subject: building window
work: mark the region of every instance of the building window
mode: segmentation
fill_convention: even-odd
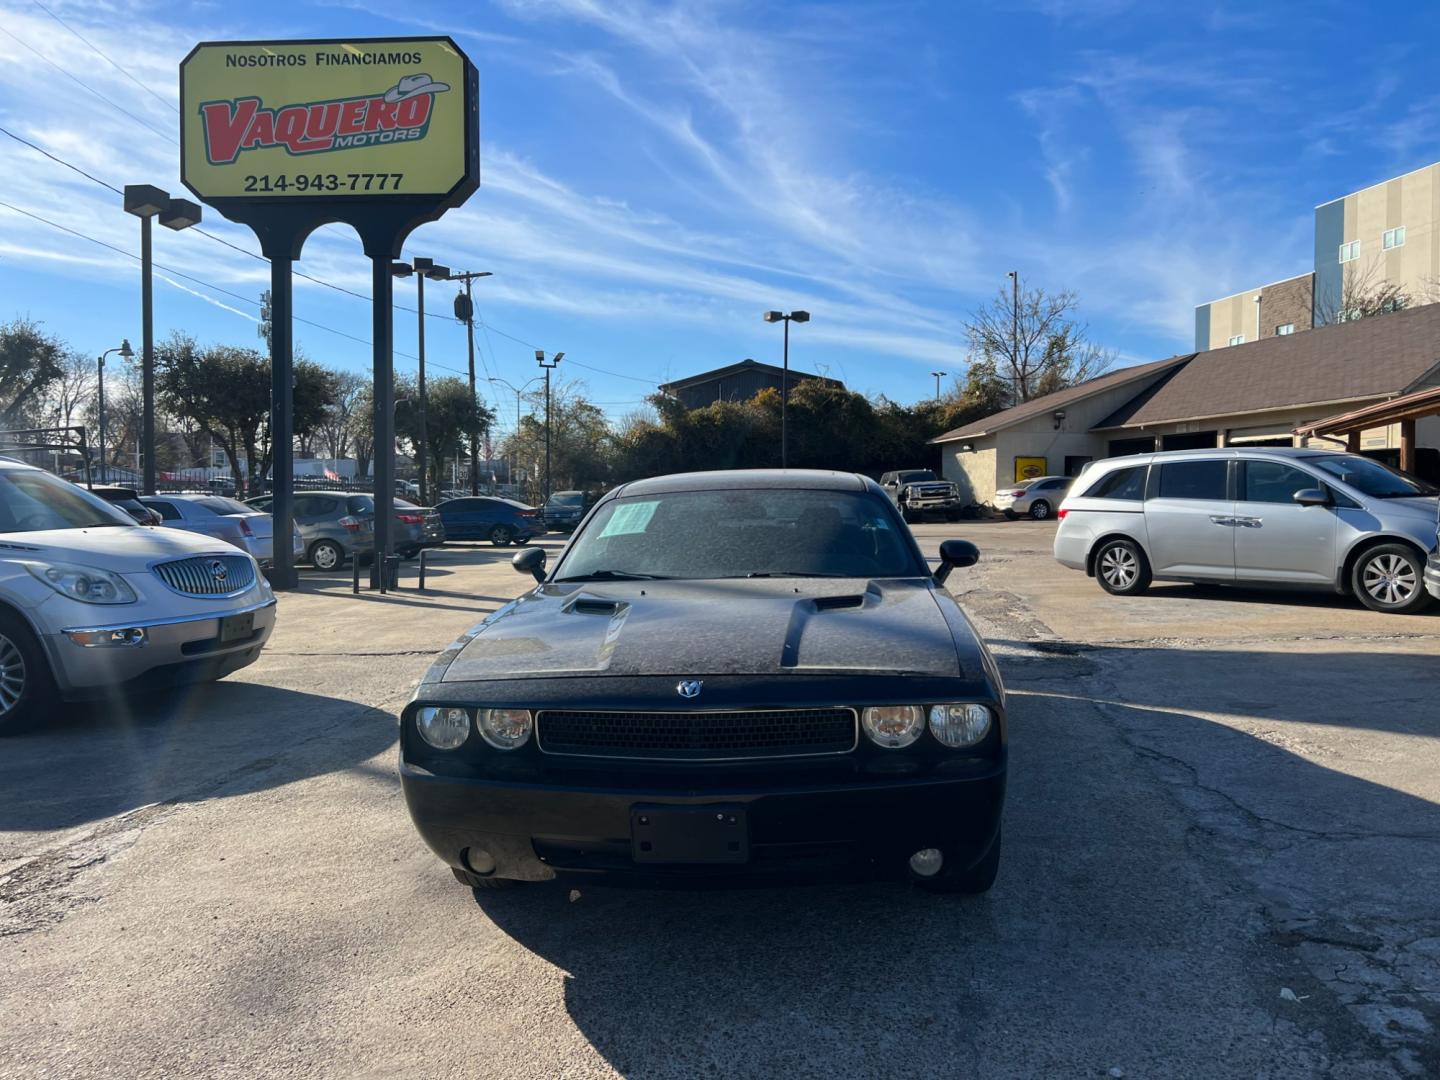
[[[1344,263],[1358,259],[1360,254],[1361,244],[1359,240],[1355,240],[1347,243],[1342,243],[1339,247],[1339,262]]]
[[[1229,338],[1228,345],[1232,346],[1244,343],[1245,339],[1243,335],[1234,335]]]
[[[1279,324],[1275,328],[1275,336],[1285,336],[1295,333],[1295,325],[1292,323]]]
[[[1382,244],[1384,250],[1390,250],[1404,245],[1405,241],[1405,226],[1400,226],[1392,229],[1385,230],[1382,236]]]

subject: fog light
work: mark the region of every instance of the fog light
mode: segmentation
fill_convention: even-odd
[[[66,636],[73,642],[84,647],[130,647],[142,645],[146,642],[146,631],[141,627],[123,629],[92,631],[69,631]]]
[[[492,874],[496,868],[495,860],[488,852],[479,848],[470,848],[465,851],[463,858],[468,868],[477,875],[486,876]]]
[[[453,750],[462,745],[468,737],[471,723],[469,711],[462,708],[436,707],[422,707],[416,711],[415,720],[417,730],[424,741],[436,749]]]
[[[909,860],[910,869],[917,875],[923,877],[933,877],[939,872],[943,864],[943,854],[939,849],[927,848],[918,851],[911,856]]]
[[[494,748],[504,750],[513,750],[525,744],[530,737],[533,724],[530,711],[523,709],[493,709],[478,711],[477,724],[483,739]]]
[[[948,747],[959,748],[974,746],[983,740],[990,730],[992,715],[990,709],[982,704],[959,704],[937,705],[930,708],[929,719],[930,729],[938,741]]]

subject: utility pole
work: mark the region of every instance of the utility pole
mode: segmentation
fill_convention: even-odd
[[[1011,278],[1013,287],[1012,300],[1012,372],[1018,382],[1021,377],[1022,370],[1018,348],[1018,326],[1019,280],[1017,271],[1011,271],[1006,275]],[[1024,391],[1028,397],[1028,386],[1015,388]]]
[[[448,279],[454,281],[464,281],[465,294],[456,296],[454,308],[457,320],[464,322],[467,328],[468,368],[468,378],[472,409],[478,415],[478,401],[476,392],[474,329],[474,309],[472,291],[472,284],[475,279],[492,276],[492,272],[475,272],[455,273],[451,272]],[[471,496],[479,494],[479,440],[478,423],[472,425],[470,436],[471,459],[472,463],[470,488]],[[490,459],[490,434],[487,426],[486,437],[486,461]]]
[[[107,350],[98,358],[97,365],[98,422],[99,430],[99,468],[101,483],[108,483],[108,473],[106,461],[106,442],[107,436],[104,392],[106,359],[111,353],[117,353],[127,360],[131,359],[134,354],[127,339],[122,339],[122,346]]]
[[[548,503],[551,492],[552,477],[551,472],[552,433],[551,410],[552,406],[550,373],[564,357],[564,351],[555,353],[552,360],[547,361],[543,350],[537,349],[535,353],[537,362],[544,370],[546,403],[544,499],[542,506]]]

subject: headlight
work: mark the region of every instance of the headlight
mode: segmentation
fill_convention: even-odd
[[[929,715],[929,725],[932,733],[945,747],[962,748],[977,745],[988,734],[992,721],[991,709],[979,704],[948,704],[932,706]]]
[[[880,746],[888,748],[899,748],[911,745],[924,731],[924,713],[920,706],[909,705],[903,706],[866,707],[862,715],[862,724],[871,740]]]
[[[465,742],[470,732],[471,720],[469,709],[446,707],[421,707],[415,714],[416,727],[423,740],[434,748],[442,750],[454,750]]]
[[[497,749],[510,750],[518,748],[526,743],[530,737],[533,726],[531,712],[523,709],[492,709],[479,711],[477,717],[479,731],[486,742]]]
[[[133,603],[136,599],[136,594],[120,575],[102,569],[80,565],[56,562],[51,563],[27,562],[27,569],[38,579],[68,598],[87,603],[112,605]]]

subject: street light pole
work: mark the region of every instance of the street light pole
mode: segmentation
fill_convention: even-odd
[[[418,293],[418,374],[417,387],[418,391],[417,414],[418,428],[417,453],[419,469],[419,499],[422,504],[430,506],[428,479],[428,437],[426,407],[427,403],[425,361],[425,310],[424,287],[426,278],[442,281],[450,277],[450,270],[446,267],[437,265],[429,258],[415,257],[412,264],[396,261],[391,264],[391,275],[398,277],[416,276]]]
[[[788,364],[788,334],[791,321],[802,323],[809,322],[810,314],[805,311],[795,311],[787,314],[777,311],[769,311],[764,314],[764,321],[771,322],[784,321],[783,349],[782,410],[781,468],[788,468],[788,394],[790,382]]]
[[[478,416],[478,400],[476,394],[475,356],[474,345],[474,309],[472,291],[472,284],[475,279],[492,276],[491,272],[450,273],[449,280],[463,281],[465,289],[463,297],[456,295],[455,312],[457,318],[467,326],[468,378],[472,409]],[[470,489],[472,497],[479,494],[479,424],[472,424],[470,439],[472,464]],[[489,441],[487,428],[487,449]]]
[[[1012,300],[1012,373],[1019,375],[1021,368],[1018,346],[1018,321],[1019,287],[1018,271],[1010,271],[1007,276],[1011,278],[1013,287]]]
[[[133,357],[134,353],[127,339],[123,339],[120,347],[107,350],[97,359],[97,383],[99,442],[99,468],[101,483],[108,482],[106,459],[106,442],[107,436],[104,391],[104,385],[106,358],[113,353],[117,353],[127,360]]]
[[[201,219],[201,210],[197,203],[181,199],[173,199],[163,190],[150,185],[126,185],[123,194],[124,211],[141,218],[142,319],[142,400],[143,494],[155,495],[155,382],[153,336],[152,247],[152,219],[158,216],[162,224],[177,231],[198,223]]]
[[[938,404],[941,395],[940,382],[941,378],[947,374],[947,372],[941,371],[932,371],[931,375],[935,377],[936,383],[935,399]]]
[[[552,404],[551,393],[551,372],[564,357],[564,351],[555,353],[552,359],[547,361],[543,350],[537,349],[535,353],[537,363],[544,369],[546,405],[545,442],[545,465],[544,504],[548,504],[552,486],[551,463],[551,446],[552,434],[551,411]]]
[[[488,377],[487,381],[503,385],[515,393],[516,403],[515,437],[517,444],[520,432],[522,391],[534,383],[540,381],[540,377],[536,376],[518,388],[504,379],[496,377]],[[515,475],[518,470],[519,453],[518,445],[514,445],[512,453],[513,463],[510,467],[510,484],[515,485]]]

